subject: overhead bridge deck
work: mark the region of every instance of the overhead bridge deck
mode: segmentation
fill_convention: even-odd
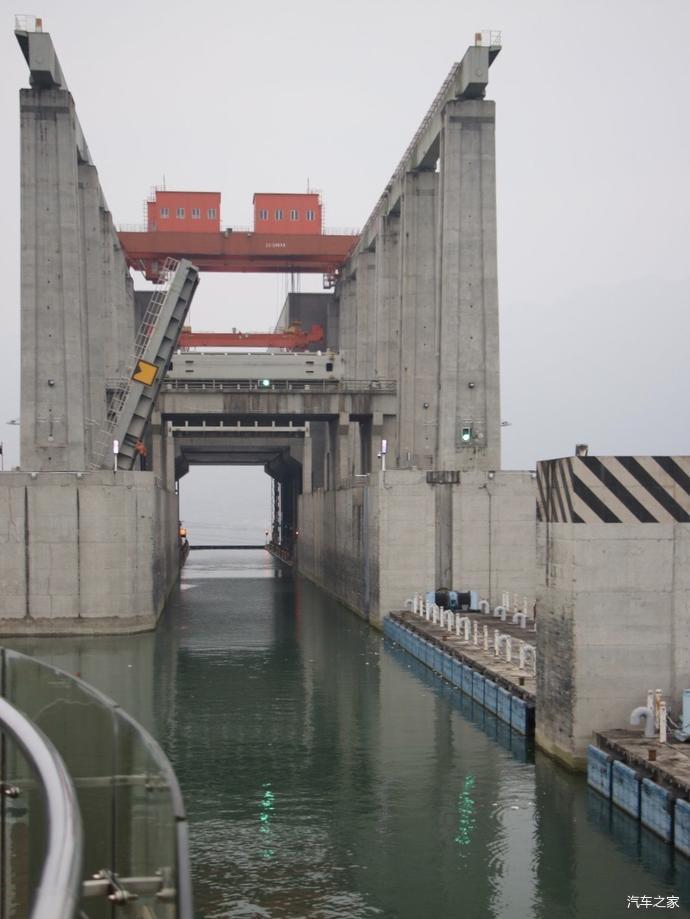
[[[165,380],[159,395],[158,406],[162,416],[176,424],[184,424],[185,420],[193,418],[257,419],[264,425],[269,418],[279,423],[303,424],[307,420],[329,420],[345,413],[354,419],[371,417],[375,414],[393,415],[397,413],[396,385],[394,381],[377,380],[369,381],[316,381],[308,383],[291,380],[272,380],[268,386],[263,386],[257,381],[206,380],[184,381],[169,381]]]

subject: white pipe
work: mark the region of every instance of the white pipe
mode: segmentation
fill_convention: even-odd
[[[478,644],[478,623],[474,620],[472,624],[473,638],[473,644],[476,645]]]
[[[526,629],[526,621],[527,615],[523,612],[519,612],[512,615],[512,620],[513,624],[520,624],[521,628]]]
[[[512,660],[512,638],[508,635],[505,636],[506,656],[506,660],[509,664]]]
[[[463,626],[464,630],[464,641],[470,641],[471,621],[469,617],[463,616],[458,615],[457,620],[457,625],[458,635],[459,633],[460,626]]]
[[[654,725],[655,718],[653,709],[642,706],[639,706],[632,711],[630,717],[630,724],[638,727],[642,718],[646,719],[645,720],[644,736],[647,738],[652,738],[656,736]]]
[[[656,730],[659,731],[660,717],[660,704],[662,700],[662,696],[663,694],[661,689],[658,687],[655,691],[655,703],[654,707],[655,717],[655,722]]]
[[[499,631],[496,629],[494,629],[494,652],[495,656],[499,656]]]
[[[495,607],[493,614],[493,618],[500,617],[504,622],[507,614],[507,608],[502,605]]]
[[[523,642],[522,641],[519,651],[519,665],[520,669],[525,669],[527,654],[531,654],[533,658],[533,670],[536,674],[536,649],[533,645]]]
[[[406,599],[404,604],[405,608],[409,611],[413,611],[413,606],[414,606],[412,598],[407,598],[409,599]]]
[[[479,612],[487,615],[491,615],[491,609],[489,601],[484,599],[479,601],[478,608],[479,606]]]
[[[663,744],[667,742],[667,703],[662,700],[659,705],[659,742]]]
[[[483,638],[484,650],[488,652],[489,648],[489,632],[488,625],[484,624],[483,627]]]

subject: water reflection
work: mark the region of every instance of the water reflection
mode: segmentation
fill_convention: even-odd
[[[83,676],[126,705],[144,723],[150,722],[176,768],[189,811],[198,916],[359,917],[499,917],[507,919],[621,916],[630,894],[680,894],[682,907],[674,915],[689,916],[688,862],[589,795],[582,778],[563,772],[485,709],[442,680],[307,582],[294,582],[264,553],[191,553],[184,577],[156,634],[100,639],[23,640],[23,648]]]

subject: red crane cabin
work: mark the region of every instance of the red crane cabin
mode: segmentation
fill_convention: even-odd
[[[322,235],[322,204],[318,193],[287,194],[283,193],[256,193],[253,198],[254,210],[254,233],[261,234],[301,235]]]
[[[147,230],[163,232],[220,233],[220,210],[221,194],[217,192],[177,191],[156,190],[151,199],[147,201]]]

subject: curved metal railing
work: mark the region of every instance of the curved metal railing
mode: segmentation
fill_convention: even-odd
[[[36,776],[41,793],[44,808],[46,832],[45,855],[39,880],[34,895],[29,919],[63,919],[74,915],[81,893],[83,842],[83,828],[75,790],[64,763],[52,742],[27,718],[5,699],[0,697],[0,730],[14,741]],[[16,790],[3,788],[3,792],[11,793]]]
[[[4,870],[16,888],[6,909],[0,888],[0,916],[39,919],[68,919],[80,915],[103,915],[100,900],[126,906],[133,899],[140,913],[164,919],[192,919],[193,911],[187,823],[182,796],[174,771],[156,740],[112,699],[71,674],[13,650],[0,648],[0,730],[5,732],[3,713],[8,712],[5,746],[0,757],[3,779],[21,787],[21,798],[2,806],[0,824],[0,881]],[[46,806],[53,807],[48,824],[48,847],[43,851],[39,845],[43,824],[33,824],[38,788],[26,764],[34,765],[12,728],[18,721],[29,725],[63,764],[60,783],[52,779],[46,789]],[[71,788],[72,803],[83,824],[83,859],[79,848],[76,876],[70,875],[71,890],[78,890],[69,903],[60,897],[59,884],[48,882],[58,869],[65,874],[72,863],[68,845],[74,821],[64,814],[68,803],[56,795],[68,795]],[[16,837],[17,847],[13,862],[23,866],[19,875],[14,876],[6,857]],[[61,831],[69,833],[64,843],[54,847]],[[46,877],[46,894],[41,893],[41,912],[38,900]],[[35,911],[28,913],[27,902],[35,903]]]

